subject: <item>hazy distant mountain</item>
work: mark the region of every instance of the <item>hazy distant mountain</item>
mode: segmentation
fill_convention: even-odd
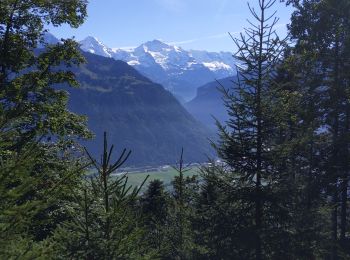
[[[126,50],[124,49],[113,49],[108,47],[93,37],[88,37],[81,41],[81,48],[85,51],[99,55],[125,61],[153,81],[161,84],[177,96],[179,96],[188,101],[195,96],[197,87],[213,80],[235,75],[235,61],[230,52],[218,52],[220,53],[201,51],[187,51],[179,47],[167,44],[158,40],[149,41],[143,44],[138,47]]]
[[[233,82],[237,79],[236,75],[235,77],[229,77],[224,79],[218,80],[220,82],[214,81],[206,84],[198,88],[196,97],[192,100],[184,104],[187,110],[199,121],[210,129],[215,131],[217,130],[214,117],[222,123],[228,119],[226,108],[223,103],[223,94],[219,89],[222,84],[226,89],[232,87]]]
[[[40,41],[38,41],[38,46],[39,50],[41,48],[45,48],[46,43],[47,44],[51,45],[49,44],[56,44],[60,42],[55,36],[50,33],[46,32],[42,34]]]
[[[132,149],[132,156],[128,161],[129,165],[154,165],[175,163],[183,146],[185,153],[185,160],[192,162],[203,162],[211,152],[207,139],[209,135],[208,130],[195,120],[167,90],[143,76],[133,68],[124,62],[88,53],[84,53],[87,63],[74,70],[81,85],[80,89],[69,89],[71,110],[80,114],[87,115],[89,119],[89,126],[96,135],[96,139],[86,145],[96,156],[101,149],[103,131],[107,130],[109,137],[109,142],[115,144],[119,151],[123,148]]]

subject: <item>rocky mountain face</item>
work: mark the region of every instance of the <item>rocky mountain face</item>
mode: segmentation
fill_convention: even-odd
[[[227,52],[222,52],[192,51],[188,51],[176,46],[170,45],[158,40],[149,41],[135,48],[127,49],[110,48],[105,45],[94,37],[88,37],[80,42],[82,50],[102,56],[124,61],[135,68],[145,76],[149,78],[153,81],[162,85],[180,99],[188,101],[195,96],[197,88],[202,85],[213,80],[228,77],[236,74],[235,64],[236,62],[231,53]]]

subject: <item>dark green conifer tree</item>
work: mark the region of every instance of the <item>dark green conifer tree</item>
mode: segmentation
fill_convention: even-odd
[[[143,241],[144,233],[141,223],[141,218],[134,207],[139,192],[147,178],[144,181],[139,187],[131,187],[128,183],[128,177],[124,174],[118,174],[117,171],[125,162],[131,153],[124,150],[116,161],[112,163],[112,157],[114,146],[108,147],[106,133],[104,134],[104,147],[100,162],[98,162],[89,155],[93,167],[90,171],[90,176],[86,175],[86,182],[75,188],[71,191],[75,197],[75,201],[67,201],[65,206],[71,218],[63,223],[55,232],[54,236],[51,241],[51,247],[54,247],[53,253],[55,257],[63,258],[86,259],[152,259],[154,253],[151,248],[147,248],[147,241]]]
[[[146,242],[150,245],[150,247],[159,252],[160,255],[164,255],[167,247],[165,243],[165,232],[164,227],[168,219],[168,214],[170,201],[170,197],[169,193],[165,191],[164,185],[162,181],[157,179],[150,182],[145,193],[141,196],[140,201],[141,210],[142,210],[143,219],[145,226],[145,238]]]
[[[197,251],[202,250],[194,243],[194,235],[192,229],[192,222],[194,209],[193,207],[194,195],[198,188],[198,181],[196,175],[190,177],[185,175],[190,169],[190,166],[184,164],[183,153],[183,149],[182,149],[180,158],[177,165],[174,168],[178,174],[172,182],[172,197],[170,201],[167,220],[163,228],[165,229],[165,239],[167,246],[166,254],[161,257],[165,259],[193,259]]]
[[[277,75],[275,79],[278,92],[274,103],[275,108],[274,113],[276,119],[279,123],[275,130],[277,134],[276,137],[276,148],[274,156],[275,166],[279,174],[279,184],[276,188],[280,190],[280,195],[283,200],[284,207],[287,212],[285,226],[287,240],[286,246],[283,251],[289,254],[292,258],[309,259],[318,256],[319,245],[324,239],[321,234],[326,222],[324,220],[321,213],[323,201],[320,182],[323,173],[320,166],[317,162],[321,160],[323,155],[319,154],[318,138],[315,134],[315,130],[318,128],[319,120],[317,110],[318,103],[316,97],[310,99],[307,93],[312,87],[308,91],[305,87],[306,82],[312,82],[311,78],[310,70],[304,69],[301,74],[296,72],[295,58],[290,48],[286,51],[283,63],[276,68]]]
[[[231,173],[226,170],[225,167],[212,163],[210,167],[202,167],[201,174],[200,190],[196,196],[195,203],[195,212],[193,222],[193,228],[195,236],[195,243],[203,249],[196,254],[197,259],[238,259],[244,255],[241,255],[242,244],[247,243],[250,238],[246,237],[238,233],[243,222],[239,215],[236,205],[233,203],[236,199],[235,193],[228,184],[233,180]]]
[[[304,71],[309,71],[308,78],[304,77],[302,90],[306,100],[313,102],[310,108],[305,107],[305,112],[314,117],[316,124],[309,126],[314,128],[312,135],[313,153],[315,160],[314,165],[319,169],[317,181],[320,185],[318,189],[331,212],[329,216],[329,226],[324,233],[330,233],[328,250],[332,259],[337,259],[341,255],[348,254],[347,249],[348,218],[349,154],[349,54],[350,47],[349,42],[349,14],[350,1],[317,0],[319,1],[289,1],[296,9],[292,16],[292,22],[290,28],[291,35],[296,42],[294,52],[295,67],[298,74],[302,75]]]
[[[256,22],[236,39],[233,39],[238,49],[236,56],[240,62],[238,69],[238,83],[231,89],[223,89],[225,97],[225,103],[230,117],[225,126],[219,124],[220,140],[214,146],[234,177],[230,184],[236,195],[235,203],[243,224],[238,233],[242,237],[250,237],[250,241],[242,245],[242,257],[260,259],[273,256],[275,251],[271,248],[273,236],[279,235],[274,213],[280,205],[276,200],[279,196],[274,196],[274,186],[278,185],[278,174],[274,165],[274,160],[272,156],[275,152],[275,121],[272,102],[275,96],[273,87],[275,67],[280,61],[284,44],[275,33],[274,28],[278,20],[273,13],[268,12],[276,1],[272,0],[258,0],[258,10],[248,6]]]

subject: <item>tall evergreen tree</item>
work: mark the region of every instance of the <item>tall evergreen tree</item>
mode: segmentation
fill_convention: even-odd
[[[197,176],[186,176],[186,174],[190,169],[189,165],[185,165],[183,155],[183,148],[178,163],[174,168],[177,172],[179,174],[173,178],[172,185],[172,196],[168,210],[167,220],[164,226],[165,232],[165,240],[168,245],[165,255],[161,256],[165,259],[193,259],[196,251],[200,250],[194,242],[194,235],[192,231],[193,205],[194,195],[198,186]]]
[[[108,147],[106,132],[104,138],[104,146],[100,163],[88,154],[93,167],[90,171],[91,176],[86,176],[87,180],[71,191],[75,196],[75,200],[67,201],[65,206],[71,218],[60,225],[51,240],[51,245],[54,249],[54,256],[65,259],[67,258],[90,259],[150,259],[153,253],[152,250],[146,250],[146,241],[142,241],[144,236],[140,217],[134,207],[139,192],[147,178],[144,181],[139,187],[131,187],[128,183],[128,178],[125,174],[117,176],[116,171],[123,165],[130,155],[130,151],[128,152],[124,149],[116,161],[112,162],[114,146]]]
[[[285,226],[289,240],[288,245],[285,250],[290,253],[292,258],[305,259],[315,258],[319,254],[320,244],[325,239],[321,235],[322,231],[326,223],[322,217],[323,202],[324,202],[321,191],[321,180],[324,172],[318,162],[323,159],[319,145],[322,138],[314,134],[319,125],[319,119],[317,109],[320,99],[316,96],[311,97],[307,94],[312,92],[317,78],[311,76],[313,70],[312,66],[305,68],[301,74],[295,60],[296,58],[291,52],[290,48],[286,51],[283,63],[276,68],[277,75],[275,79],[277,88],[276,96],[273,113],[278,123],[276,130],[276,148],[273,156],[278,173],[279,179],[279,185],[276,187],[282,192],[280,195],[283,200],[284,206],[287,212]],[[310,88],[306,88],[307,81]]]
[[[349,52],[349,20],[350,15],[349,11],[350,1],[345,1],[321,0],[317,1],[289,1],[295,6],[296,10],[293,14],[290,32],[296,43],[294,51],[296,61],[307,61],[298,63],[298,72],[305,70],[310,71],[310,79],[305,79],[304,89],[312,90],[307,93],[307,98],[317,100],[317,105],[314,109],[318,123],[314,132],[314,146],[318,148],[314,154],[323,156],[317,163],[318,167],[324,173],[318,176],[322,183],[320,193],[327,195],[324,200],[328,202],[332,213],[329,217],[331,224],[330,248],[332,259],[337,259],[339,255],[339,248],[342,247],[342,255],[347,248],[348,218],[349,152]]]
[[[268,232],[269,210],[274,207],[274,202],[270,200],[274,178],[276,174],[271,156],[274,149],[274,124],[271,103],[274,95],[272,85],[274,74],[275,66],[279,61],[283,45],[274,31],[274,27],[278,21],[274,13],[268,15],[268,11],[276,1],[272,0],[258,0],[258,11],[249,6],[251,13],[257,24],[251,23],[252,27],[247,29],[237,39],[233,39],[238,48],[237,57],[240,62],[238,73],[239,81],[232,90],[224,90],[225,102],[230,118],[225,127],[219,124],[220,134],[220,140],[215,146],[219,155],[230,168],[235,180],[231,182],[232,188],[236,190],[238,195],[236,203],[241,211],[242,217],[247,219],[248,226],[244,227],[247,232],[254,234],[254,239],[247,248],[245,257],[252,258],[251,246],[255,249],[255,259],[262,259],[269,254],[266,242]]]

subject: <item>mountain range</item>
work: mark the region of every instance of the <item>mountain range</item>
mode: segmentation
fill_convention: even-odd
[[[234,63],[230,53],[213,53],[202,51],[186,51],[180,48],[166,44],[157,40],[149,42],[131,50],[111,49],[103,45],[92,37],[86,39],[81,44],[83,50],[90,46],[87,52],[82,50],[87,62],[73,70],[80,84],[80,88],[76,89],[66,88],[70,95],[70,109],[74,112],[87,116],[89,128],[95,133],[96,138],[83,144],[97,157],[101,147],[103,131],[108,131],[109,141],[117,146],[120,152],[123,148],[131,149],[133,153],[127,164],[135,166],[173,164],[178,157],[182,147],[185,151],[185,159],[189,162],[203,162],[210,156],[214,155],[213,151],[208,142],[208,138],[214,139],[216,130],[214,117],[223,123],[227,118],[227,113],[222,101],[222,95],[218,89],[219,85],[217,81],[213,81],[215,70],[217,77],[222,77],[233,72]],[[175,92],[169,86],[165,88],[160,84],[155,82],[145,75],[145,67],[152,76],[162,82],[162,77],[178,85]],[[186,102],[175,98],[176,93],[185,99],[189,91],[185,92],[187,87],[196,93],[195,98]],[[231,76],[217,80],[225,87],[229,87],[236,76]],[[53,35],[47,34],[45,38],[46,43],[55,44],[59,42]],[[227,63],[222,71],[213,69],[216,62],[224,64],[224,59],[228,59]],[[209,69],[209,64],[214,64],[212,70]],[[177,74],[171,74],[170,71],[176,71]],[[91,47],[86,41],[90,39]],[[123,61],[118,59],[124,55]],[[160,59],[160,54],[166,58]],[[200,82],[205,82],[201,87]],[[186,81],[184,74],[188,77]]]
[[[195,97],[197,88],[211,81],[235,75],[236,73],[235,60],[230,52],[211,52],[195,50],[185,50],[179,47],[168,44],[158,40],[149,41],[137,47],[128,49],[110,48],[94,37],[89,36],[80,42],[82,50],[98,55],[124,61],[139,71],[139,72],[153,81],[162,85],[181,101],[188,101]]]
[[[132,155],[128,161],[128,165],[151,165],[174,164],[178,159],[183,146],[186,162],[204,162],[208,156],[212,155],[212,151],[207,139],[210,135],[210,131],[190,115],[174,96],[160,85],[151,81],[125,62],[112,59],[89,53],[83,52],[87,62],[79,67],[73,70],[80,84],[78,89],[66,88],[70,95],[70,101],[69,106],[72,111],[88,117],[88,126],[95,133],[96,138],[84,144],[96,157],[100,154],[103,132],[107,131],[110,143],[114,143],[118,152],[125,148],[132,150]]]

